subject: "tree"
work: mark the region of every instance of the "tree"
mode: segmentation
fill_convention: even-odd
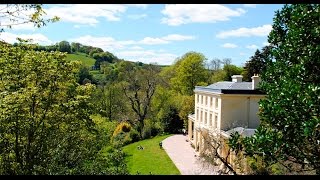
[[[206,80],[206,74],[207,76],[206,70],[204,66],[205,59],[206,59],[204,55],[200,53],[194,52],[189,52],[184,55],[178,60],[179,64],[176,71],[176,76],[172,79],[173,83],[172,83],[175,87],[175,89],[180,90],[184,94],[188,95],[192,95],[195,87],[198,83],[207,81]]]
[[[268,42],[272,45],[271,52],[270,61],[267,65],[266,70],[262,75],[262,81],[261,88],[267,95],[265,99],[260,101],[260,113],[261,123],[255,135],[251,138],[244,140],[244,148],[249,155],[257,154],[263,157],[266,162],[273,163],[280,163],[289,169],[298,166],[300,170],[315,170],[316,174],[320,174],[320,154],[319,156],[320,145],[319,141],[320,137],[320,64],[320,51],[319,47],[320,37],[320,4],[298,4],[296,5],[285,5],[280,11],[276,11],[273,23],[273,29],[269,35]],[[288,166],[293,163],[295,166]]]
[[[37,45],[34,49],[34,50],[39,51],[46,51],[46,47],[45,46]],[[17,47],[17,44],[16,45]]]
[[[71,53],[71,47],[68,41],[61,41],[60,43],[59,41],[58,48],[58,49],[60,52],[64,52]]]
[[[211,77],[210,80],[211,83],[215,83],[221,81],[225,81],[227,78],[228,80],[227,75],[226,71],[225,71],[222,69],[219,70],[215,71]]]
[[[151,117],[155,117],[155,121],[159,122],[160,128],[163,132],[172,133],[180,133],[183,127],[183,120],[179,117],[180,100],[177,96],[176,92],[172,90],[171,90],[165,85],[163,86],[162,87],[160,83],[156,90],[151,106],[151,113],[152,113]]]
[[[100,149],[106,144],[97,143],[99,131],[96,130],[95,124],[90,117],[93,106],[90,102],[91,95],[94,89],[94,85],[88,84],[82,86],[77,83],[78,62],[65,60],[66,54],[57,52],[34,51],[30,45],[20,44],[14,47],[6,43],[1,43],[0,50],[1,55],[0,62],[0,105],[0,174],[116,174],[126,174],[122,152],[108,153],[107,157],[99,153]]]
[[[224,60],[223,58],[221,62],[224,66],[229,65],[230,65],[232,60],[230,59],[232,58],[224,58]]]
[[[164,115],[160,120],[160,122],[162,122],[164,130],[164,132],[169,132],[167,133],[175,134],[180,133],[183,127],[183,122],[180,118],[178,113],[178,109],[175,107],[171,105],[169,105],[169,107],[165,110],[167,110]]]
[[[120,120],[119,121],[124,119],[123,115],[126,114],[126,102],[124,98],[123,99],[123,94],[121,85],[118,83],[110,82],[108,83],[97,87],[95,95],[93,99],[93,103],[95,103],[96,113],[108,118],[109,121],[118,120]]]
[[[79,43],[72,42],[71,45],[71,51],[74,52],[79,52],[80,50],[81,44]]]
[[[226,74],[224,75],[226,75],[224,80],[226,81],[230,81],[232,80],[231,76],[236,75],[240,75],[242,73],[243,69],[241,67],[237,67],[237,66],[230,64],[226,64],[228,65],[224,65],[223,70],[223,72],[224,70]]]
[[[119,70],[117,66],[119,65],[118,63],[112,64],[111,64],[107,62],[102,62],[100,66],[101,68],[101,70],[105,76],[106,80],[108,83],[112,83],[118,81],[119,79]]]
[[[109,52],[98,52],[100,53],[95,53],[91,56],[96,60],[95,63],[95,67],[99,69],[100,69],[100,66],[102,62],[107,62],[111,63],[116,59],[118,58],[111,53]]]
[[[93,78],[89,71],[89,68],[86,66],[82,64],[80,67],[80,69],[78,75],[78,83],[80,84],[84,84],[84,80],[86,79],[91,81],[92,82],[93,82]]]
[[[182,95],[180,100],[179,113],[179,117],[183,120],[185,129],[188,129],[188,115],[192,114],[194,113],[194,109],[195,103],[194,105],[195,100],[194,95],[189,96],[187,95]]]
[[[142,132],[144,125],[144,121],[149,111],[151,101],[155,91],[158,83],[157,76],[160,70],[157,66],[150,64],[148,65],[144,65],[143,68],[136,67],[129,71],[125,77],[125,81],[122,87],[125,96],[129,101],[131,108],[135,114],[137,118],[137,129],[142,138]]]
[[[90,52],[94,47],[91,46],[81,45],[79,51],[80,52],[84,53],[88,55],[89,55]]]
[[[255,74],[261,74],[265,71],[267,62],[268,60],[268,56],[270,53],[270,46],[266,46],[262,48],[262,52],[261,52],[258,50],[257,49],[254,55],[255,56],[250,57],[250,60],[245,63],[245,65],[244,70],[242,74],[244,78],[242,78],[246,81],[251,81],[251,77]]]
[[[54,17],[49,19],[45,19],[44,20],[43,15],[47,14],[45,12],[42,8],[42,4],[8,4],[4,5],[0,5],[0,15],[1,19],[0,24],[0,32],[4,31],[4,28],[8,28],[10,29],[14,26],[24,24],[32,23],[34,26],[39,28],[46,25],[46,23],[59,21],[58,20],[60,19],[56,16]]]
[[[221,69],[221,67],[222,61],[220,59],[216,58],[215,58],[211,60],[206,62],[207,66],[207,69],[211,71],[212,73],[220,69]]]
[[[93,54],[96,53],[100,53],[105,52],[100,48],[94,48],[89,52],[89,56],[93,57]]]
[[[50,46],[46,46],[46,51],[50,52],[53,51],[57,51],[58,50],[58,46],[56,45],[48,45]]]

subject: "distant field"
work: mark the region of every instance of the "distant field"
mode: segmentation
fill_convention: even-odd
[[[72,61],[78,60],[82,62],[89,67],[93,66],[95,62],[95,59],[94,59],[90,57],[86,57],[86,54],[82,53],[79,53],[75,54],[67,54],[67,59],[70,59]]]
[[[180,175],[179,171],[174,164],[167,154],[164,149],[160,149],[159,142],[172,135],[166,135],[162,136],[159,136],[149,139],[130,144],[124,147],[123,151],[129,155],[126,157],[128,167],[130,174],[135,175],[139,172],[139,174],[146,175],[152,174],[155,175]],[[140,151],[137,147],[141,145],[144,149]]]

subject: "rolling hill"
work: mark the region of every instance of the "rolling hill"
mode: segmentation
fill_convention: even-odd
[[[68,59],[72,61],[78,60],[82,62],[89,67],[93,66],[96,60],[90,57],[84,53],[80,53],[78,52],[74,54],[67,54],[67,59]]]

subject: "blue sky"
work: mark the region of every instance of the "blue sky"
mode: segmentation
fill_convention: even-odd
[[[29,24],[15,26],[11,29],[6,29],[5,32],[0,34],[0,38],[8,42],[13,43],[17,36],[24,38],[32,38],[35,42],[43,45],[47,45],[66,40],[70,42],[78,42],[87,45],[99,47],[116,55],[117,57],[133,61],[140,61],[146,63],[154,62],[169,65],[173,63],[175,59],[190,51],[202,52],[208,60],[215,58],[232,58],[232,64],[241,66],[252,56],[257,49],[260,49],[267,44],[267,36],[271,30],[275,11],[281,9],[283,5],[277,4],[168,4],[131,4],[130,5],[120,4],[115,5],[109,4],[51,4],[49,5],[44,5],[44,9],[47,14],[46,17],[52,17],[55,15],[61,18],[60,22],[46,24],[47,26],[38,29]]]

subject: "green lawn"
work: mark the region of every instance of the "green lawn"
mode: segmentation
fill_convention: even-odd
[[[160,149],[159,142],[172,135],[166,135],[162,136],[159,136],[149,139],[130,144],[124,147],[122,150],[128,154],[126,158],[128,167],[130,174],[134,175],[138,173],[145,175],[149,175],[151,171],[152,175],[180,175],[179,171],[174,164],[167,154],[164,149]],[[143,147],[143,150],[137,150],[139,145]]]
[[[90,57],[86,57],[86,54],[82,53],[79,53],[75,54],[67,54],[67,59],[71,60],[72,61],[78,60],[82,62],[89,67],[93,66],[95,62],[95,59],[94,59]]]

